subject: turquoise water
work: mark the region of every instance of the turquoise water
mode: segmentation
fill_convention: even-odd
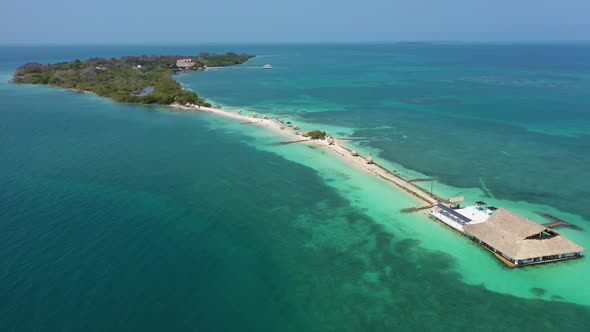
[[[537,210],[553,212],[583,227],[587,225],[584,169],[588,145],[587,128],[587,65],[577,61],[589,54],[583,46],[527,46],[451,45],[419,49],[418,45],[280,46],[193,46],[1,48],[0,57],[0,189],[0,295],[0,328],[7,331],[142,330],[338,331],[429,330],[584,330],[590,321],[590,286],[584,277],[590,270],[587,259],[509,271],[481,249],[420,214],[399,214],[399,210],[420,203],[373,177],[347,167],[321,150],[302,145],[276,145],[280,139],[267,131],[208,114],[176,112],[166,108],[122,105],[87,94],[45,87],[7,85],[11,69],[25,61],[57,61],[79,57],[237,50],[261,55],[240,67],[179,76],[179,81],[219,104],[292,116],[305,125],[366,139],[352,142],[410,176],[437,176],[435,191],[442,194],[466,194],[534,217]],[[569,237],[589,247],[588,231],[562,230]],[[544,54],[551,59],[522,60],[526,54]],[[255,68],[267,63],[274,65],[270,72]],[[531,105],[526,109],[514,104],[519,98]]]

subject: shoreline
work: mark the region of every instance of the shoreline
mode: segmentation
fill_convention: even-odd
[[[412,196],[424,204],[413,208],[422,210],[435,205],[442,201],[440,198],[433,195],[377,163],[369,156],[364,156],[357,152],[346,147],[343,140],[335,139],[328,137],[325,139],[312,139],[302,135],[303,131],[301,128],[295,129],[285,126],[276,119],[262,115],[263,117],[254,112],[248,112],[248,114],[243,114],[229,111],[221,108],[189,106],[185,106],[178,104],[173,104],[169,106],[186,111],[200,111],[213,113],[222,116],[242,121],[266,128],[290,140],[288,143],[294,143],[313,144],[331,152],[335,156],[351,167],[380,178],[385,181]]]
[[[334,156],[347,165],[369,174],[376,176],[421,201],[421,205],[404,208],[399,212],[423,212],[427,210],[431,210],[428,216],[452,228],[493,254],[508,267],[513,267],[575,259],[583,257],[584,248],[566,238],[560,237],[553,240],[552,245],[558,241],[561,247],[557,249],[549,247],[536,245],[532,247],[532,256],[519,257],[518,250],[502,241],[497,241],[498,236],[504,239],[506,235],[511,239],[513,244],[522,248],[531,248],[531,245],[519,242],[520,234],[512,232],[503,233],[502,229],[511,229],[523,227],[535,228],[531,231],[535,235],[539,227],[549,229],[547,224],[540,225],[531,220],[504,209],[492,207],[488,210],[486,203],[479,200],[473,208],[483,206],[485,218],[481,220],[474,216],[474,212],[456,212],[469,209],[469,207],[461,209],[446,206],[446,202],[464,201],[464,196],[454,197],[455,201],[447,200],[431,193],[398,175],[374,161],[372,156],[365,156],[344,146],[345,139],[335,139],[329,136],[319,139],[314,139],[304,136],[300,127],[296,124],[285,126],[282,121],[275,118],[269,118],[265,113],[260,119],[255,111],[244,115],[239,109],[236,113],[220,108],[204,107],[191,104],[182,105],[176,104],[171,106],[187,111],[203,111],[243,121],[244,124],[253,124],[267,128],[290,140],[280,144],[302,143],[314,145],[331,152]],[[495,218],[498,214],[499,221],[481,226],[486,220]],[[488,228],[494,229],[495,237],[489,235]],[[563,252],[564,245],[567,250]],[[562,223],[569,225],[566,221]],[[475,231],[475,235],[470,234]]]

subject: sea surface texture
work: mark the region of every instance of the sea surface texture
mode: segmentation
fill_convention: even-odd
[[[441,196],[465,195],[468,203],[479,200],[516,211],[540,223],[548,221],[540,215],[546,211],[579,226],[580,230],[562,228],[559,232],[590,249],[590,92],[590,44],[489,44],[215,45],[59,46],[0,46],[0,331],[466,331],[587,331],[590,324],[590,264],[589,258],[509,270],[487,252],[421,213],[400,213],[402,209],[423,204],[377,178],[349,166],[322,149],[299,144],[280,145],[282,138],[265,129],[205,113],[176,111],[170,108],[120,104],[92,95],[52,87],[9,84],[12,71],[28,61],[48,63],[93,57],[235,51],[258,54],[256,58],[239,66],[180,75],[177,80],[206,99],[227,108],[281,116],[306,130],[321,129],[352,140],[346,143],[410,178],[434,178],[419,184]]]

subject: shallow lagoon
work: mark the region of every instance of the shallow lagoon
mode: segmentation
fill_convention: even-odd
[[[0,85],[1,114],[0,149],[4,160],[0,166],[1,199],[0,226],[2,267],[0,292],[6,304],[0,308],[2,330],[103,330],[107,329],[148,330],[341,330],[430,329],[462,330],[473,327],[475,317],[481,330],[584,330],[590,320],[588,306],[587,259],[509,271],[487,253],[441,225],[419,214],[401,214],[398,210],[418,203],[412,198],[373,177],[341,164],[321,150],[295,144],[280,147],[273,133],[207,114],[176,112],[169,109],[115,104],[95,96],[42,87]],[[502,198],[477,188],[456,188],[441,181],[434,185],[437,193],[482,198],[534,218],[534,211],[551,211],[584,227],[587,222],[581,216],[546,205]],[[587,232],[562,230],[569,237],[589,248]],[[359,147],[377,155],[384,153],[377,145],[358,143]],[[330,130],[349,134],[360,128],[340,125]],[[389,161],[404,174],[424,176],[399,164]],[[62,50],[64,58],[73,51]],[[235,107],[245,107],[238,100]]]

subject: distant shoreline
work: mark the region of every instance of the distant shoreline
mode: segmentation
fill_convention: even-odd
[[[216,54],[202,53],[196,56],[184,55],[123,56],[119,58],[90,58],[83,61],[76,60],[51,64],[27,63],[17,68],[14,72],[11,82],[18,84],[35,84],[46,85],[86,92],[92,92],[100,96],[109,98],[117,102],[144,104],[170,105],[176,103],[184,104],[188,103],[204,106],[211,106],[208,102],[198,96],[196,92],[184,89],[173,77],[175,73],[206,70],[208,66],[217,67],[225,67],[243,63],[256,56],[229,52],[224,54]],[[151,89],[146,92],[147,87]]]

